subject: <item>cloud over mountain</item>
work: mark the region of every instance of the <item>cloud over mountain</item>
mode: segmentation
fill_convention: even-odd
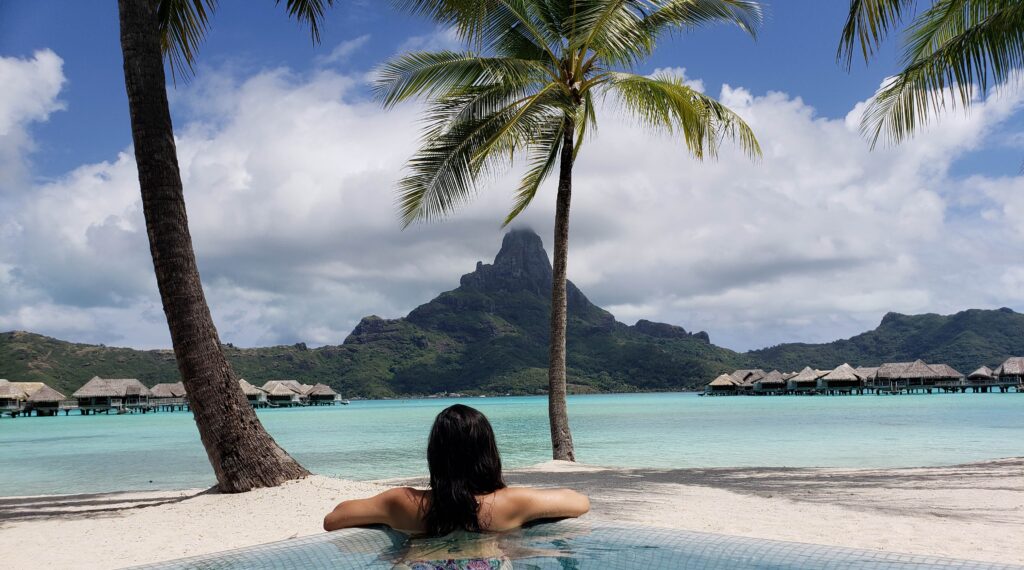
[[[764,159],[754,164],[726,145],[718,161],[701,164],[687,158],[683,145],[635,127],[611,106],[605,107],[598,132],[579,157],[574,196],[569,277],[623,321],[646,318],[709,331],[719,345],[742,349],[791,340],[826,341],[872,327],[886,311],[947,313],[968,307],[1024,306],[1024,233],[1020,228],[1024,178],[954,174],[957,158],[984,148],[987,134],[1003,125],[1021,103],[1020,92],[998,93],[974,106],[971,115],[952,114],[904,146],[871,152],[856,131],[861,105],[842,118],[821,117],[795,94],[759,93],[725,85],[719,96],[750,122],[764,149]],[[323,69],[307,74],[272,68],[248,76],[206,68],[192,84],[173,91],[180,157],[195,245],[214,315],[225,341],[243,345],[340,342],[364,314],[399,316],[448,287],[474,260],[487,259],[501,241],[500,222],[510,203],[515,171],[483,189],[479,200],[444,223],[399,229],[393,190],[420,131],[415,104],[385,112],[366,98],[365,70],[349,74]],[[0,221],[0,330],[25,329],[77,340],[151,347],[169,345],[149,260],[130,142],[125,132],[125,152],[98,164],[84,164],[56,180],[32,181],[26,166],[16,179],[2,178],[5,220]],[[30,59],[0,58],[0,75],[17,73],[23,87],[0,95],[0,162],[30,165],[32,125],[60,108],[61,60],[50,51]],[[522,220],[546,236],[551,233],[554,188],[550,184]]]

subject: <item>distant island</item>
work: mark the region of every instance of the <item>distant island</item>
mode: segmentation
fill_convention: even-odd
[[[238,374],[254,383],[283,379],[326,384],[347,397],[385,398],[455,392],[470,394],[535,394],[545,390],[551,266],[540,237],[528,229],[508,232],[492,264],[478,263],[474,271],[463,276],[458,288],[443,293],[399,319],[365,316],[342,344],[310,349],[303,344],[245,349],[224,347]],[[631,326],[619,322],[569,283],[569,389],[575,393],[702,389],[712,378],[738,369],[799,370],[806,366],[830,370],[845,361],[860,367],[925,359],[969,371],[983,363],[994,368],[1009,357],[1024,352],[1024,316],[1009,309],[969,310],[947,316],[886,314],[877,329],[826,344],[792,343],[741,353],[714,345],[706,332],[689,332],[678,326],[642,320]],[[148,385],[179,381],[173,355],[169,350],[140,350],[71,343],[28,332],[0,332],[0,377],[15,381],[42,381],[62,392],[72,393],[93,377],[138,378]]]

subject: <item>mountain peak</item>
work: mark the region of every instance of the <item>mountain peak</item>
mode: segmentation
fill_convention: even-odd
[[[540,238],[532,229],[512,229],[504,235],[501,247],[492,264],[484,264],[478,261],[475,272],[462,276],[461,285],[468,288],[496,290],[526,289],[543,296],[549,296],[552,277],[552,266]]]

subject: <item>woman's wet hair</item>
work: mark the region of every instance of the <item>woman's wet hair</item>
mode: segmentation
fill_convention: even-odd
[[[479,507],[475,496],[489,494],[506,487],[502,474],[501,460],[491,425],[483,414],[468,406],[457,404],[444,409],[436,418],[430,433],[427,452],[431,492],[425,515],[426,530],[432,536],[442,536],[456,530],[480,532]]]

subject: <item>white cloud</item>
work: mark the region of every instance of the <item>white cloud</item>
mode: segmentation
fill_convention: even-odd
[[[322,65],[341,64],[346,63],[350,60],[351,56],[363,47],[370,39],[370,34],[365,34],[339,43],[329,54],[318,59],[318,63]]]
[[[739,349],[792,340],[829,340],[874,326],[886,310],[951,312],[965,308],[1024,305],[1021,223],[1024,178],[955,177],[948,174],[956,158],[981,147],[988,133],[1016,110],[1021,96],[1007,93],[976,105],[969,115],[952,115],[902,147],[871,152],[856,132],[861,105],[842,118],[821,117],[798,97],[723,86],[720,96],[753,126],[765,152],[763,160],[753,164],[728,144],[717,162],[696,163],[679,142],[635,128],[618,113],[602,113],[598,134],[579,155],[574,186],[570,277],[594,299],[624,319],[651,318],[709,331],[714,342]],[[185,120],[180,127],[178,145],[195,246],[210,301],[224,341],[242,345],[298,342],[339,343],[363,315],[398,316],[456,284],[478,259],[490,260],[501,241],[500,222],[509,205],[515,176],[506,176],[483,190],[478,200],[444,223],[399,230],[393,187],[420,131],[415,104],[384,112],[362,95],[362,75],[323,70],[305,76],[278,68],[247,77],[207,73],[175,95]],[[80,340],[148,346],[167,346],[141,215],[134,163],[127,148],[124,155],[78,168],[55,182],[21,188],[23,201],[0,235],[11,247],[0,258],[0,283],[10,294],[0,299],[0,329],[25,328]],[[554,199],[551,181],[521,220],[550,241]],[[46,116],[18,111],[18,125]],[[448,31],[418,42],[425,46],[448,38]]]
[[[62,72],[63,60],[52,51],[42,50],[35,53],[31,59],[23,59],[12,57],[0,57],[0,113],[0,197],[13,192],[24,184],[28,174],[27,155],[34,148],[26,130],[31,123],[46,121],[51,113],[63,109],[63,103],[56,98],[65,80]]]

